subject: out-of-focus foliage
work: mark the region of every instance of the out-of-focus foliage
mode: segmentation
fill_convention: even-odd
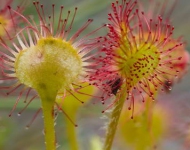
[[[130,119],[131,113],[131,111],[130,111],[125,107],[122,112],[120,119],[119,126],[118,130],[121,135],[123,141],[124,139],[124,143],[132,146],[132,149],[139,150],[143,150],[150,149],[154,148],[161,139],[166,131],[168,122],[169,122],[169,115],[166,110],[163,109],[161,105],[157,105],[151,104],[152,106],[151,107],[146,104],[143,106],[138,102],[139,103],[135,103],[134,115],[134,119]],[[150,99],[146,99],[146,103],[151,103]]]

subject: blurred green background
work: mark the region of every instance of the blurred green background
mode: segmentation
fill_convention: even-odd
[[[17,114],[25,105],[22,98],[12,116],[8,118],[8,115],[16,101],[18,93],[15,93],[10,96],[1,96],[0,109],[0,150],[41,150],[45,149],[44,142],[42,113],[38,114],[35,120],[29,129],[25,129],[26,125],[31,121],[35,113],[40,108],[40,103],[38,99],[34,100],[23,113],[19,118]],[[166,150],[170,149],[175,150],[180,150],[184,144],[184,140],[189,133],[188,132],[187,128],[190,123],[190,83],[190,73],[187,73],[180,83],[176,84],[170,94],[166,94],[160,95],[158,99],[160,103],[167,106],[173,114],[175,114],[171,124],[171,130],[162,140],[157,147],[158,150]],[[93,23],[84,31],[87,33],[99,27],[107,21],[107,14],[110,10],[111,2],[110,0],[56,0],[52,1],[44,0],[39,0],[44,6],[46,14],[51,14],[51,7],[52,3],[56,3],[55,15],[59,16],[59,6],[64,5],[64,10],[65,14],[69,9],[74,11],[74,7],[78,7],[78,10],[73,27],[73,33],[90,18],[94,19]],[[105,124],[108,120],[102,119],[102,115],[101,111],[106,108],[100,104],[94,104],[90,102],[83,107],[79,111],[77,125],[78,123],[77,132],[78,138],[81,150],[92,150],[92,141],[96,141],[95,146],[99,143],[96,137],[99,141],[103,141],[105,133]],[[177,5],[172,17],[173,23],[175,27],[175,36],[183,35],[187,45],[188,50],[190,50],[190,0],[180,0]],[[60,113],[57,118],[56,133],[57,139],[59,146],[58,150],[68,150],[68,141],[65,133],[66,131],[64,123],[64,115]],[[34,16],[34,20],[38,21],[37,13],[31,1],[27,0],[26,5],[27,3],[26,10],[22,13]],[[114,143],[113,150],[126,150],[127,148],[125,144],[124,145],[117,134]],[[14,6],[18,5],[22,2],[18,0],[14,0]],[[143,0],[146,3],[150,0]],[[106,32],[106,29],[102,29]]]

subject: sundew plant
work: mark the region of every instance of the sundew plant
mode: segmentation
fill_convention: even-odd
[[[0,21],[0,70],[0,94],[2,103],[0,111],[5,115],[0,116],[0,149],[8,150],[15,149],[44,149],[48,150],[63,149],[80,150],[98,150],[137,149],[150,149],[161,146],[159,139],[165,135],[169,136],[174,130],[172,126],[176,112],[172,111],[172,107],[176,108],[175,103],[177,97],[172,96],[176,93],[181,94],[183,90],[176,90],[179,82],[186,87],[186,94],[188,94],[188,82],[184,82],[183,77],[188,76],[189,55],[188,50],[188,38],[189,29],[182,33],[178,26],[185,27],[189,24],[188,8],[184,7],[184,11],[180,12],[180,6],[189,5],[186,1],[171,0],[167,2],[156,0],[149,0],[89,1],[70,1],[53,3],[44,1],[22,1],[18,3],[11,1],[1,2]],[[17,134],[17,126],[15,122],[9,123],[11,119],[18,120],[13,115],[17,113],[21,118],[26,116],[28,124],[20,122],[21,126],[26,126],[31,135],[21,136]],[[172,106],[163,105],[156,106],[160,103],[160,96],[165,97],[171,95]],[[181,149],[187,148],[188,136],[186,132],[183,143],[178,145]],[[185,18],[183,22],[174,23],[173,20],[177,20],[180,15]],[[10,145],[8,141],[13,140],[23,141]],[[32,110],[33,117],[27,115],[28,110]],[[33,129],[37,130],[38,137],[32,133]],[[18,133],[24,133],[26,129],[22,128]],[[32,136],[37,139],[30,143]],[[164,146],[165,149],[173,149],[170,147]],[[117,134],[118,127],[121,134]],[[60,116],[65,117],[62,121]],[[131,144],[129,148],[127,144]]]

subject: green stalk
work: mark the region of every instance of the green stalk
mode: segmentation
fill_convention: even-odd
[[[39,93],[41,100],[43,113],[44,125],[45,141],[46,146],[46,150],[56,150],[55,131],[54,128],[54,120],[53,109],[56,97],[56,94],[54,94],[51,92],[52,94],[49,93],[44,90]]]
[[[115,104],[115,106],[112,112],[110,120],[108,127],[107,133],[106,136],[106,141],[105,141],[103,150],[110,150],[112,146],[112,145],[115,135],[118,123],[122,109],[127,96],[126,88],[125,88],[120,91],[123,93],[118,93],[116,97],[117,100],[118,96],[120,98]]]
[[[70,145],[70,150],[78,150],[78,144],[76,134],[76,128],[74,124],[68,119],[66,117],[66,124],[67,134]],[[76,118],[76,112],[71,111],[69,114],[70,117],[75,120]]]

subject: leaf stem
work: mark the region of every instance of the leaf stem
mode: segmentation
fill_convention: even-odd
[[[119,91],[116,97],[117,98],[119,97],[120,98],[115,104],[115,106],[112,112],[110,120],[108,127],[107,133],[106,136],[106,141],[105,141],[103,150],[109,150],[111,149],[114,138],[116,131],[118,123],[122,109],[127,96],[126,88],[124,89],[122,89],[120,94]]]
[[[41,100],[43,113],[44,125],[45,141],[46,146],[46,150],[55,150],[56,148],[55,134],[54,125],[54,118],[53,109],[55,101],[56,95],[57,94],[51,94],[48,92],[46,92],[45,90],[40,92],[39,93]]]

